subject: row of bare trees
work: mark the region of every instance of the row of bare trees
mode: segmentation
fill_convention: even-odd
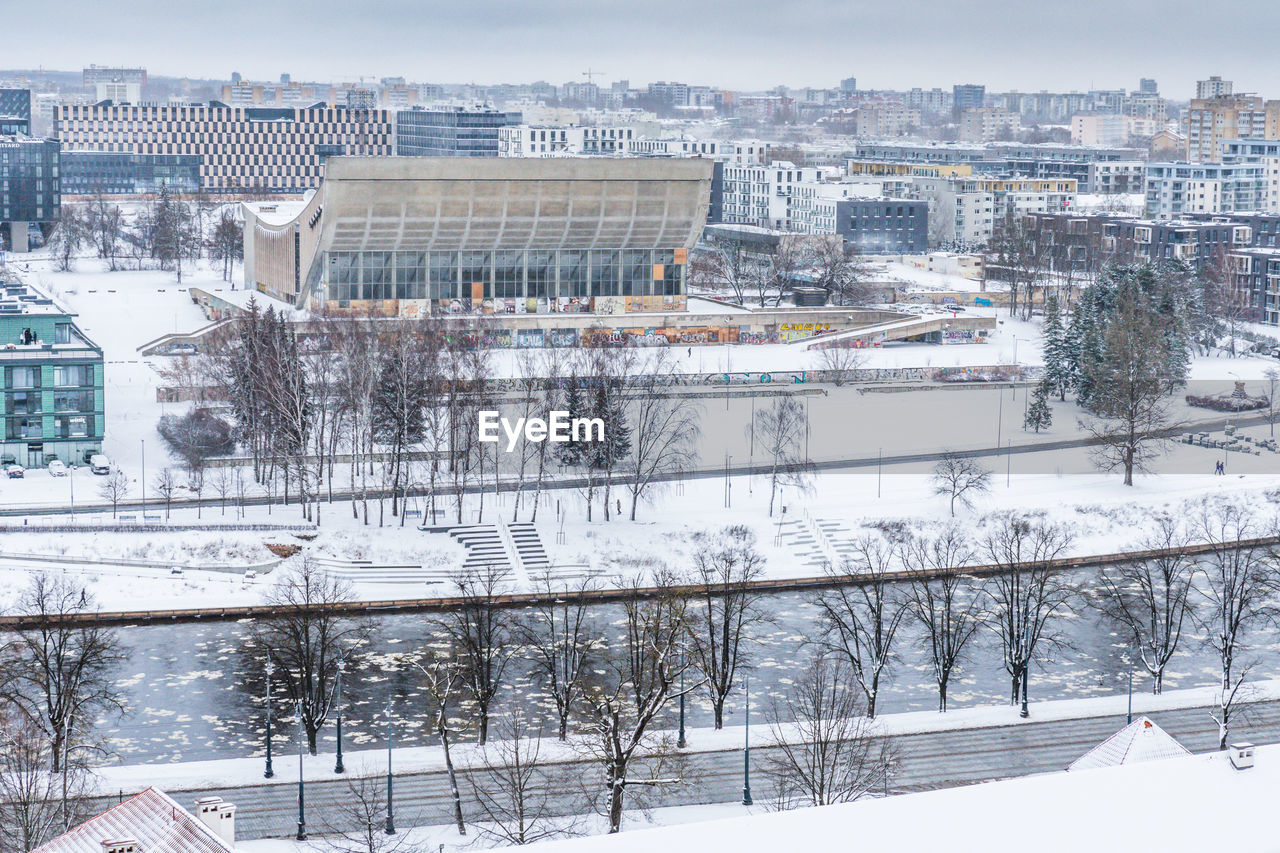
[[[598,506],[606,520],[623,511],[613,491],[627,490],[630,518],[657,494],[660,484],[695,465],[701,410],[696,397],[662,385],[673,368],[668,351],[602,347],[573,350],[521,350],[514,353],[515,385],[495,383],[494,352],[482,346],[483,333],[449,318],[402,319],[367,316],[331,316],[312,319],[303,334],[272,308],[262,313],[251,299],[248,309],[196,358],[182,358],[168,371],[168,380],[188,391],[200,409],[212,397],[230,401],[234,423],[228,430],[252,463],[254,480],[275,493],[277,480],[285,503],[296,494],[305,517],[319,521],[321,500],[334,501],[335,474],[345,474],[353,516],[368,524],[376,501],[378,524],[384,524],[387,497],[391,516],[404,525],[409,494],[424,494],[427,512],[445,512],[437,504],[449,497],[456,522],[463,522],[467,495],[474,495],[475,521],[483,522],[487,499],[503,485],[512,493],[512,521],[524,512],[536,522],[549,474],[565,472],[578,475],[589,521]],[[570,417],[599,417],[605,424],[604,441],[551,444],[522,431],[513,440],[481,441],[481,414],[496,411],[512,422],[551,421],[554,412],[569,412]],[[185,460],[194,484],[210,445],[205,441],[173,450]]]
[[[109,748],[96,729],[100,719],[124,712],[123,701],[115,685],[118,669],[128,655],[115,632],[95,625],[70,623],[61,617],[94,611],[97,605],[87,591],[64,575],[35,575],[19,596],[13,612],[36,619],[34,626],[11,632],[0,645],[0,848],[27,853],[87,817],[84,798],[93,791],[90,766],[109,755]]]
[[[765,251],[738,239],[723,239],[697,251],[691,263],[691,275],[696,283],[740,305],[751,303],[764,307],[778,307],[800,282],[825,290],[835,305],[863,305],[875,300],[868,284],[869,266],[839,235],[808,235],[788,234],[781,237]]]
[[[220,265],[223,279],[229,282],[236,264],[243,260],[243,226],[228,205],[205,197],[181,198],[163,186],[158,194],[130,214],[101,193],[87,202],[63,204],[57,225],[51,236],[50,246],[57,268],[68,272],[81,252],[90,251],[104,262],[109,271],[155,267],[173,272],[180,284],[186,268],[203,258]]]

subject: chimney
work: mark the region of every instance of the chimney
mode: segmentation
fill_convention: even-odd
[[[1228,754],[1229,759],[1233,767],[1238,770],[1248,769],[1254,767],[1255,759],[1254,755],[1255,745],[1248,742],[1229,744]]]
[[[103,840],[101,844],[104,853],[138,853],[138,845],[135,840],[127,838]]]
[[[199,798],[196,802],[196,814],[198,819],[222,839],[228,847],[235,848],[235,805],[223,802],[222,797],[212,796]]]

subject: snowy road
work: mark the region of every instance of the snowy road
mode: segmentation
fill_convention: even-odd
[[[1126,724],[1124,714],[1069,720],[903,735],[894,738],[895,763],[891,784],[894,791],[919,790],[1060,770]],[[290,836],[296,831],[297,787],[292,783],[224,789],[168,792],[184,805],[213,793],[237,805],[237,837],[242,840]],[[689,753],[677,773],[682,783],[655,787],[647,804],[654,806],[730,802],[740,797],[743,783],[741,750]],[[448,823],[452,818],[447,777],[441,771],[395,777],[396,822],[402,827]],[[586,798],[602,776],[598,767],[584,762],[548,765],[537,786],[550,793],[549,809],[559,815],[587,812]],[[1208,708],[1189,708],[1148,714],[1163,728],[1193,752],[1211,751],[1217,747],[1217,730]],[[339,803],[349,798],[346,778],[306,783],[308,830],[316,833],[340,828]],[[1280,741],[1280,702],[1255,703],[1232,733],[1233,739],[1267,743]],[[757,803],[768,804],[773,793],[763,769],[768,761],[768,749],[753,749],[751,787]],[[468,820],[482,817],[465,773],[460,785]],[[277,758],[276,769],[280,781],[296,770],[296,758],[285,753]]]

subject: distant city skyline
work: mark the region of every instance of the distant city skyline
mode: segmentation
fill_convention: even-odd
[[[453,3],[370,0],[358,8],[331,0],[266,4],[235,0],[199,6],[178,6],[154,0],[115,0],[105,3],[70,0],[51,26],[47,5],[25,3],[7,11],[5,67],[75,71],[86,65],[142,65],[157,76],[228,79],[234,70],[253,81],[277,80],[280,74],[325,83],[399,75],[415,82],[480,84],[583,81],[586,70],[598,71],[594,82],[678,80],[740,90],[762,90],[778,86],[831,88],[852,75],[863,89],[948,88],[954,83],[977,82],[993,90],[1052,91],[1136,88],[1140,77],[1154,77],[1167,98],[1193,97],[1195,80],[1215,74],[1235,81],[1238,90],[1280,95],[1280,74],[1264,38],[1238,39],[1237,26],[1200,27],[1204,6],[1179,0],[1121,4],[1092,0],[1052,5],[973,0],[960,7],[919,0],[861,6],[835,0],[803,0],[782,6],[715,0],[651,0],[643,5],[583,7],[573,0],[547,0],[526,6],[500,0]],[[1250,32],[1264,33],[1280,27],[1280,6],[1237,0],[1213,7],[1216,21],[1247,21]]]

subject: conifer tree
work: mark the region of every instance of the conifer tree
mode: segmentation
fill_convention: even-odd
[[[1037,434],[1043,429],[1047,429],[1052,423],[1052,410],[1048,402],[1048,398],[1053,386],[1046,375],[1036,386],[1024,420],[1024,429],[1033,429]]]

